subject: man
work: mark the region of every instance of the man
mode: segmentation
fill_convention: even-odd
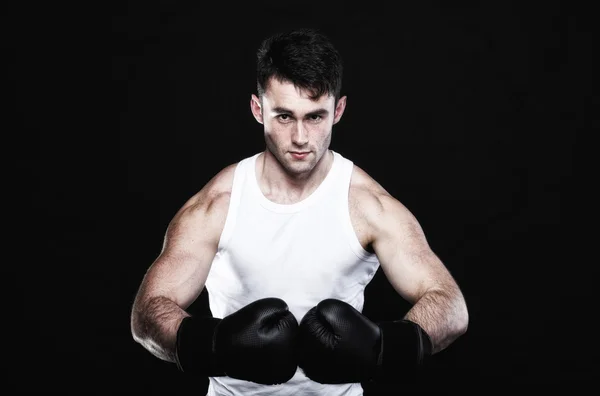
[[[444,349],[467,330],[468,314],[462,293],[448,270],[428,245],[420,225],[411,212],[365,172],[342,155],[329,149],[333,126],[340,121],[346,107],[347,96],[341,96],[342,58],[327,38],[315,30],[303,29],[274,35],[263,42],[257,53],[257,95],[251,95],[250,106],[255,119],[264,126],[266,150],[224,168],[181,207],[168,226],[162,251],[144,276],[132,309],[131,324],[134,339],[160,359],[176,363],[183,372],[209,379],[208,395],[361,395],[363,381],[400,381],[413,375],[427,357]],[[380,266],[397,293],[413,305],[404,318],[377,324],[362,315],[364,290]],[[206,286],[212,317],[191,316],[186,311]]]

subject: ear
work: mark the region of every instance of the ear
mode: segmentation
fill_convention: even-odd
[[[344,96],[339,99],[335,109],[333,124],[337,124],[340,120],[345,110],[347,97],[345,96]]]
[[[254,117],[257,121],[258,122],[262,124],[263,122],[262,109],[261,105],[260,100],[256,95],[252,94],[250,104],[251,110]]]

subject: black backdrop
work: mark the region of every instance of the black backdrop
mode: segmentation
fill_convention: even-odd
[[[9,81],[15,110],[7,112],[5,155],[11,159],[8,218],[15,220],[8,229],[6,290],[10,290],[4,324],[12,331],[5,341],[12,368],[10,377],[21,390],[37,391],[83,389],[102,392],[181,392],[194,386],[201,395],[207,382],[185,380],[173,365],[158,360],[131,339],[129,324],[130,305],[144,273],[159,251],[166,226],[178,207],[222,167],[263,149],[262,129],[251,116],[248,103],[254,90],[254,52],[263,36],[281,29],[304,26],[318,27],[333,39],[345,59],[346,114],[334,129],[332,147],[366,170],[418,217],[434,250],[440,255],[463,289],[470,312],[469,332],[434,360],[427,381],[396,392],[540,388],[589,385],[598,367],[589,348],[594,341],[589,313],[593,311],[593,264],[583,258],[577,225],[583,211],[578,202],[574,157],[577,137],[585,128],[592,63],[591,26],[582,10],[555,1],[533,5],[505,2],[491,4],[418,2],[371,8],[337,2],[292,4],[276,2],[243,5],[184,2],[123,2],[111,10],[112,32],[94,26],[97,10],[12,4],[5,15]],[[365,313],[374,319],[399,317],[408,309],[379,272],[366,291]],[[190,308],[196,312],[207,309],[205,294]],[[383,394],[384,389],[367,388],[367,394]],[[107,60],[113,61],[107,80]]]

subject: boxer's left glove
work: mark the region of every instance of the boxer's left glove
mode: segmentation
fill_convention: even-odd
[[[299,366],[308,377],[314,381],[325,384],[333,384],[375,381],[384,383],[389,382],[401,382],[408,378],[414,377],[426,358],[431,355],[432,346],[429,336],[418,324],[405,320],[374,323],[352,306],[342,301],[334,299],[326,299],[308,311],[302,319],[299,326]]]
[[[179,370],[205,376],[225,376],[267,385],[281,384],[291,379],[297,370],[296,341],[298,323],[285,302],[277,298],[266,298],[255,301],[222,319],[210,317],[187,317],[182,320],[177,333],[176,353]]]

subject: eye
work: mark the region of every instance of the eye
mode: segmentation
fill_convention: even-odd
[[[309,116],[309,120],[316,123],[321,121],[323,116],[316,114]]]
[[[280,122],[285,123],[290,122],[292,119],[289,114],[280,114],[276,117]]]

